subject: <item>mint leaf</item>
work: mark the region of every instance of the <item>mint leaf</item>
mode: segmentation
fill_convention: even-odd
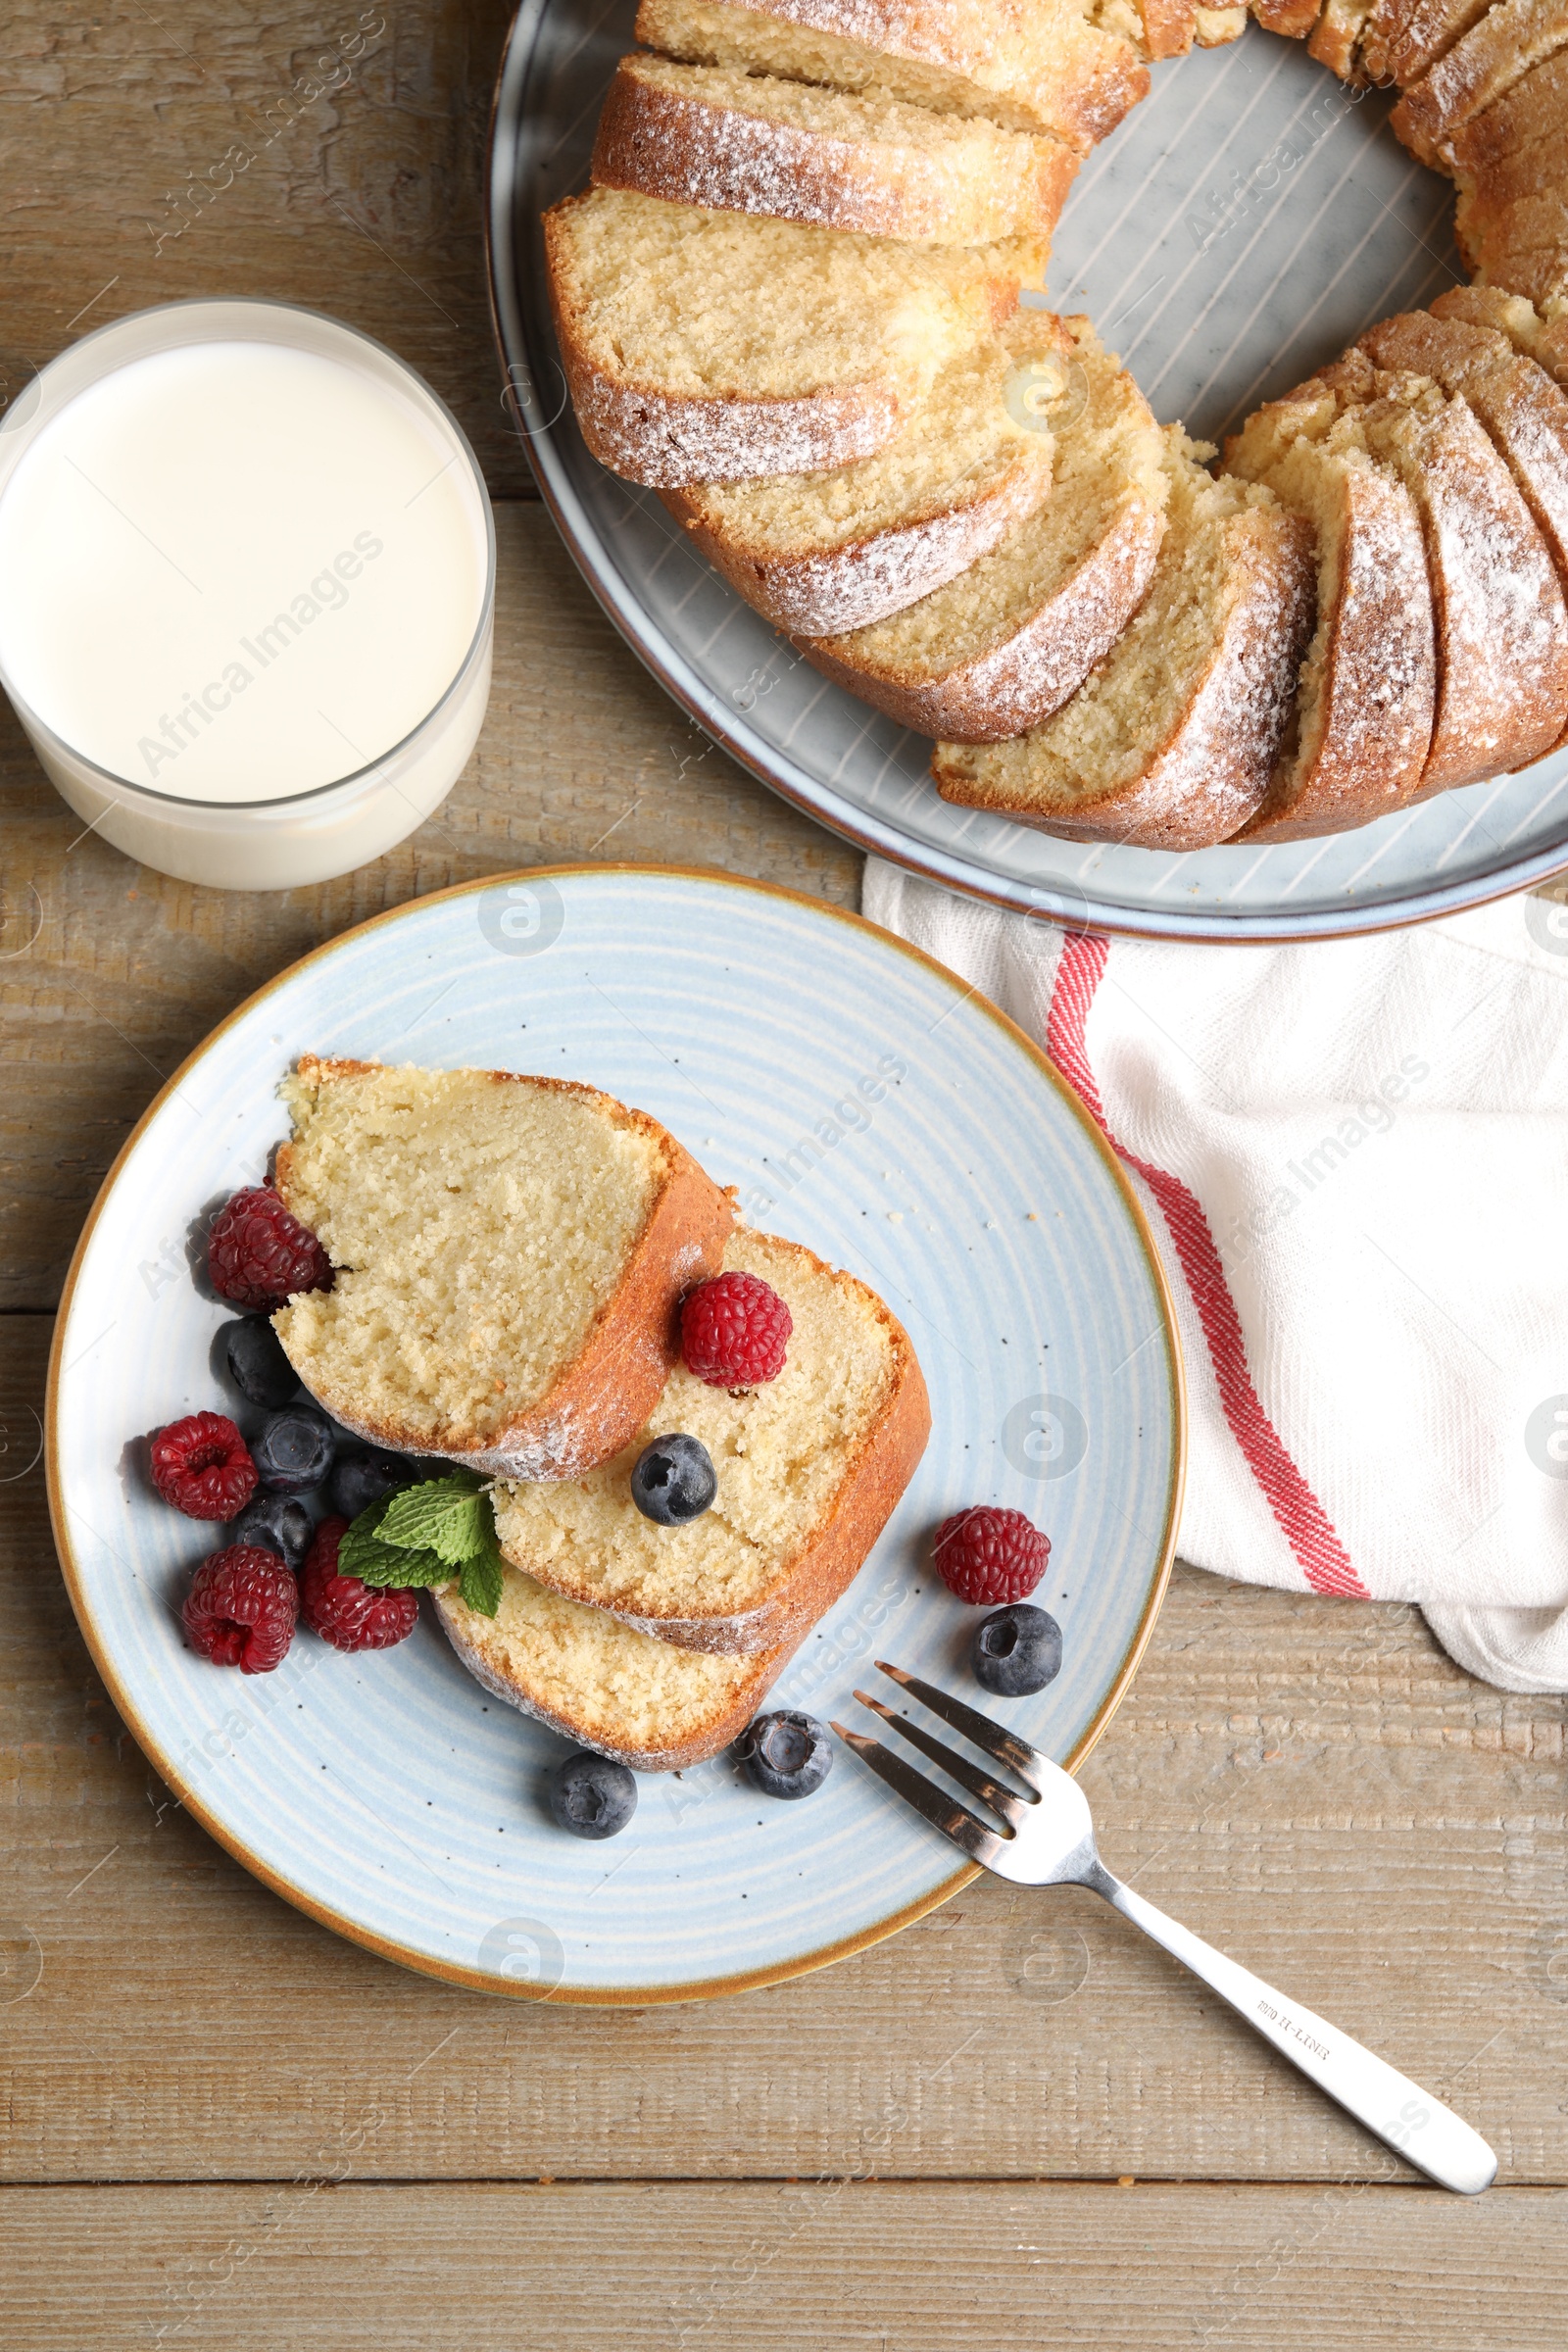
[[[345,1567],[340,1546],[339,1572],[358,1576],[365,1585],[383,1588],[427,1587],[449,1584],[455,1572],[431,1551],[385,1545],[370,1537],[356,1551],[354,1561]]]
[[[390,1497],[381,1497],[357,1516],[340,1540],[337,1561],[338,1573],[359,1577],[365,1584],[378,1586],[420,1586],[445,1580],[450,1572],[433,1552],[390,1545],[381,1537],[380,1528]]]
[[[432,1552],[443,1562],[453,1568],[477,1555],[493,1538],[493,1516],[487,1496],[462,1474],[427,1481],[392,1495],[374,1534],[383,1544]]]
[[[466,1561],[462,1566],[460,1585],[462,1600],[474,1612],[490,1618],[496,1617],[503,1590],[503,1561],[492,1541],[484,1550]]]
[[[502,1590],[503,1564],[495,1533],[493,1504],[473,1472],[460,1471],[377,1500],[357,1516],[339,1542],[338,1572],[358,1576],[365,1585],[385,1588],[445,1586],[459,1570],[462,1594],[467,1606],[488,1617],[496,1616]]]

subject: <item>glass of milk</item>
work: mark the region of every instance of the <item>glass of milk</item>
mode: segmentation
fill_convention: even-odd
[[[478,464],[455,417],[420,378],[375,341],[312,311],[262,300],[190,301],[138,313],[88,335],[50,364],[0,422],[0,677],[51,780],[87,826],[129,856],[175,878],[237,889],[281,889],[339,875],[390,850],[436,810],[467,761],[485,712],[491,674],[495,566],[494,521]]]

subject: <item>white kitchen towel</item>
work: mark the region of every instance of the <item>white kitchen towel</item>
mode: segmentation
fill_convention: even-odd
[[[862,911],[981,988],[1045,1048],[1114,1147],[1149,1213],[1176,1299],[1188,1380],[1191,1445],[1179,1550],[1194,1565],[1235,1578],[1330,1594],[1417,1602],[1444,1647],[1475,1676],[1518,1691],[1568,1690],[1568,906],[1520,895],[1455,918],[1364,938],[1273,946],[1171,944],[1062,931],[1033,917],[1002,913],[870,859]]]

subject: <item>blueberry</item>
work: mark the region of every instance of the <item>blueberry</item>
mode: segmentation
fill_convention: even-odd
[[[1059,1625],[1048,1612],[1028,1603],[1013,1603],[989,1614],[976,1629],[971,1647],[971,1661],[975,1675],[985,1689],[1000,1695],[1014,1696],[1037,1692],[1054,1679],[1061,1665],[1062,1640]]]
[[[259,1440],[251,1447],[263,1488],[283,1494],[302,1494],[322,1485],[332,1468],[336,1433],[328,1417],[314,1404],[300,1402],[270,1414]]]
[[[330,1474],[329,1496],[332,1511],[352,1520],[374,1502],[416,1482],[418,1475],[411,1462],[401,1454],[354,1444],[338,1451]]]
[[[671,1434],[655,1442],[645,1449],[632,1470],[630,1487],[632,1500],[643,1515],[661,1525],[685,1525],[710,1508],[716,1494],[716,1475],[709,1452],[699,1440],[684,1434]]]
[[[763,1793],[789,1799],[808,1796],[824,1783],[834,1759],[825,1727],[807,1713],[781,1710],[757,1717],[735,1742],[735,1753]]]
[[[635,1777],[627,1767],[590,1750],[577,1750],[563,1760],[551,1775],[549,1796],[551,1811],[557,1824],[576,1837],[600,1840],[619,1833],[632,1819],[638,1802]]]
[[[299,1573],[314,1534],[314,1522],[304,1504],[284,1494],[260,1492],[227,1529],[230,1543],[256,1545],[278,1554],[292,1571]]]
[[[243,1316],[221,1327],[219,1336],[229,1376],[245,1397],[262,1406],[276,1408],[290,1401],[299,1388],[299,1379],[270,1322],[263,1315]]]

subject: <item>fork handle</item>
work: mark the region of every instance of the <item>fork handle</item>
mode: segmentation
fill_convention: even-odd
[[[1497,2161],[1490,2146],[1467,2123],[1400,2073],[1310,2010],[1293,2002],[1172,1919],[1099,1865],[1085,1882],[1219,1995],[1256,2033],[1384,2142],[1445,2187],[1470,2195],[1486,2190],[1495,2176]]]

